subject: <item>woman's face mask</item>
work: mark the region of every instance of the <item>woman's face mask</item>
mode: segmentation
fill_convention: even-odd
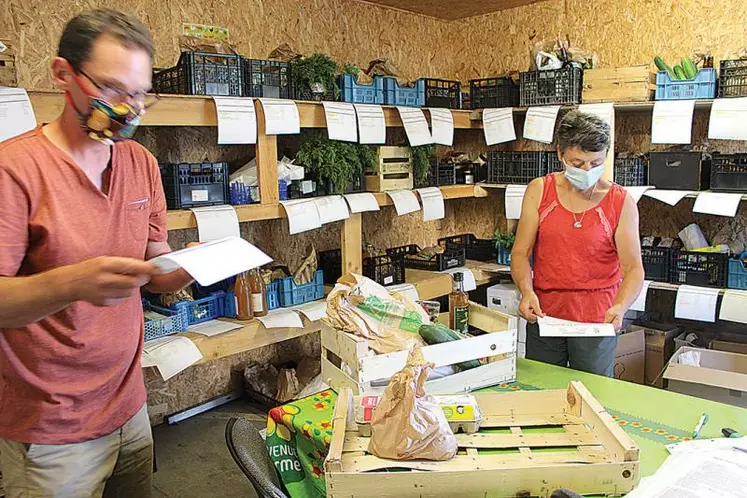
[[[604,173],[604,164],[592,167],[588,171],[578,167],[571,166],[563,159],[562,161],[565,167],[564,175],[571,185],[579,190],[585,191],[592,187],[597,183]]]

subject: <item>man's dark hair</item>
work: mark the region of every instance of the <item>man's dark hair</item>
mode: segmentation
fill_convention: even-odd
[[[587,152],[597,152],[609,150],[610,144],[610,125],[597,116],[574,110],[567,113],[559,123],[557,134],[557,142],[562,152],[571,147],[578,147]]]
[[[66,59],[76,72],[80,71],[83,63],[89,59],[94,42],[102,35],[108,35],[118,39],[124,46],[139,48],[145,51],[152,59],[154,54],[154,48],[151,36],[147,28],[135,17],[125,13],[111,9],[104,8],[83,12],[69,21],[65,27],[61,36],[58,51],[58,56]]]

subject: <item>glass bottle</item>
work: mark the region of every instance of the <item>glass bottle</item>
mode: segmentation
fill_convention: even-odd
[[[251,292],[249,278],[249,274],[245,271],[237,276],[234,286],[234,295],[235,293],[237,319],[242,320],[251,320],[253,317],[251,302]]]
[[[464,333],[468,333],[469,309],[469,295],[464,291],[463,278],[463,273],[455,273],[453,276],[453,286],[452,291],[449,295],[449,325],[451,329]]]
[[[249,275],[249,281],[251,292],[251,309],[254,317],[259,317],[266,316],[268,312],[268,307],[266,297],[266,285],[260,273],[259,269],[253,269]]]

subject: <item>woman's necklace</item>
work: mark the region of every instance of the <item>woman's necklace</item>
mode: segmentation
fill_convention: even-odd
[[[572,212],[571,214],[572,214],[574,220],[573,227],[577,229],[583,228],[582,227],[582,223],[586,213],[588,209],[581,214],[581,218],[577,220],[576,213]],[[596,184],[595,184],[592,189],[591,193],[588,199],[589,203],[593,197],[595,192]]]

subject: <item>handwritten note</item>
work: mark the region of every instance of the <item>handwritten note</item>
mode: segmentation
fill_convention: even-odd
[[[673,100],[671,101],[655,101],[652,119],[652,143],[657,144],[690,144],[692,139],[692,122],[695,100]]]
[[[429,108],[428,110],[431,118],[432,138],[434,143],[449,146],[453,145],[454,126],[452,113],[450,109],[440,108]]]
[[[506,187],[505,198],[505,207],[506,219],[520,219],[521,215],[523,199],[527,188],[527,185],[509,185]]]
[[[289,224],[289,231],[291,235],[307,231],[321,227],[321,219],[317,205],[313,200],[303,199],[298,200],[284,201],[279,202],[283,205],[287,215]]]
[[[624,188],[631,196],[635,201],[637,204],[642,196],[643,196],[645,192],[656,187],[648,186],[625,186]]]
[[[437,187],[430,187],[428,188],[417,189],[417,191],[420,196],[423,212],[423,221],[429,221],[443,219],[445,215],[445,209],[443,196],[441,190]]]
[[[289,309],[278,309],[267,312],[269,313],[265,317],[256,317],[263,325],[266,329],[275,328],[303,328],[303,323],[300,317],[296,312]]]
[[[392,200],[395,206],[398,216],[400,216],[420,210],[420,205],[413,191],[407,190],[402,190],[398,191],[393,191],[387,192],[388,195]]]
[[[484,109],[482,114],[484,134],[487,146],[516,140],[516,135],[513,116],[513,108],[502,108],[498,109]]]
[[[548,144],[553,143],[555,125],[559,111],[561,106],[537,106],[528,108],[525,121],[523,137],[532,140]]]
[[[372,193],[365,192],[367,193],[345,194],[344,196],[349,206],[351,213],[356,213],[374,211],[379,211],[380,207],[376,198]]]
[[[358,139],[356,117],[356,112],[353,104],[342,102],[326,102],[323,103],[328,134],[329,139],[352,142],[357,142]]]
[[[236,211],[233,206],[227,205],[222,205],[218,206],[210,206],[195,208],[191,209],[197,221],[199,240],[201,242],[207,242],[220,239],[227,237],[240,237],[240,230],[238,217]]]
[[[693,192],[689,191],[671,190],[650,189],[645,191],[643,195],[656,199],[669,205],[674,206],[678,203],[685,197]]]
[[[261,98],[260,101],[264,112],[265,120],[265,133],[269,135],[296,134],[300,133],[300,119],[298,109],[295,102],[291,100]]]
[[[255,144],[257,140],[257,124],[254,103],[253,99],[249,98],[231,97],[225,97],[213,96],[216,108],[218,124],[218,144],[224,145],[245,144]]]
[[[421,109],[410,107],[397,107],[402,122],[404,127],[411,147],[423,145],[432,144],[433,140],[430,131],[428,127],[428,123]]]
[[[165,382],[190,366],[202,359],[202,354],[195,344],[189,338],[182,336],[169,336],[149,341],[143,345],[143,364],[147,366],[156,366]]]
[[[0,142],[34,129],[37,125],[33,108],[27,94],[26,90],[20,88],[0,87],[0,124]]]
[[[386,124],[383,110],[380,105],[360,104],[354,104],[355,109],[357,116],[359,136],[359,142],[362,144],[386,144]]]
[[[698,287],[685,285],[681,285],[677,291],[675,305],[675,318],[687,319],[715,323],[716,306],[720,290],[717,288]]]
[[[316,198],[312,201],[316,204],[319,215],[321,225],[349,218],[349,212],[347,204],[342,196],[327,196]]]
[[[547,316],[542,318],[538,318],[539,329],[541,337],[611,337],[615,336],[614,326],[610,323],[583,323],[564,320]]]
[[[706,192],[701,192],[696,199],[692,212],[731,217],[735,217],[737,211],[742,198],[742,194]]]
[[[727,289],[724,294],[719,315],[719,319],[722,320],[740,323],[747,323],[747,291],[739,290]]]
[[[646,310],[646,302],[648,291],[652,281],[648,280],[644,280],[643,288],[634,302],[630,305],[630,310],[642,312]]]
[[[747,140],[747,97],[736,98],[716,99],[713,102],[710,114],[708,137],[710,139],[737,140]]]

